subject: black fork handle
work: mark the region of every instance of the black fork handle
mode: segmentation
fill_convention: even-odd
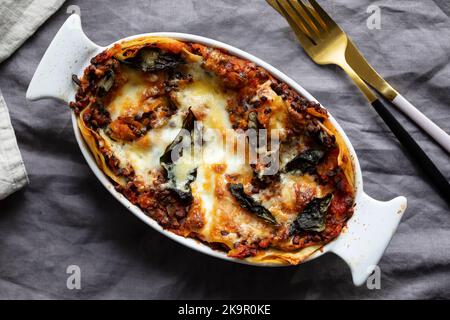
[[[383,104],[380,100],[377,99],[371,103],[374,108],[397,138],[404,147],[420,167],[428,176],[430,180],[437,190],[444,198],[448,202],[450,202],[450,185],[445,177],[426,154],[423,150],[393,115]]]

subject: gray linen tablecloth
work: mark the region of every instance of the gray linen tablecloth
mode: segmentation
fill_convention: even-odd
[[[0,65],[0,86],[8,106],[30,180],[30,186],[0,202],[0,298],[273,298],[277,299],[326,298],[450,298],[450,207],[440,198],[351,82],[336,67],[318,67],[306,57],[284,20],[262,0],[248,1],[92,1],[69,1],[52,17],[11,57]],[[304,265],[284,268],[259,268],[229,263],[203,255],[167,239],[141,222],[117,202],[94,177],[81,155],[75,141],[67,106],[54,101],[26,102],[25,97],[26,88],[47,46],[68,15],[65,8],[70,5],[79,5],[85,33],[95,42],[105,45],[125,36],[152,31],[173,31],[197,34],[220,40],[252,53],[278,68],[300,83],[327,107],[345,129],[357,152],[362,167],[366,193],[381,200],[388,200],[398,195],[408,197],[408,209],[381,262],[381,290],[353,286],[347,266],[336,256],[328,255]],[[450,31],[449,6],[447,1],[393,1],[341,0],[321,3],[352,37],[371,63],[401,92],[442,128],[450,133]],[[412,134],[446,175],[450,178],[450,158],[425,135],[399,115]],[[366,25],[367,8],[371,3],[381,7],[381,29],[369,30]],[[66,285],[68,265],[78,265],[81,271],[81,290],[69,290]]]

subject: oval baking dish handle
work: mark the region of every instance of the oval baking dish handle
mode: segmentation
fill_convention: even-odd
[[[406,198],[401,196],[387,202],[378,201],[372,198],[363,192],[360,201],[357,201],[357,206],[354,211],[360,213],[356,216],[352,217],[348,222],[346,230],[341,233],[331,250],[333,252],[345,260],[351,270],[353,281],[356,286],[361,286],[375,269],[390,241],[401,219],[402,215],[406,208],[407,202]]]
[[[87,38],[82,29],[80,17],[73,13],[65,22],[52,41],[45,53],[29,85],[26,95],[27,100],[36,100],[46,98],[55,98],[67,102],[73,99],[76,88],[71,78],[72,74],[76,74],[80,76],[83,69],[88,63],[91,57],[105,49],[97,45]]]

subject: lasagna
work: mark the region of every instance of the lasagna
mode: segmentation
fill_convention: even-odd
[[[165,229],[180,236],[194,238],[216,250],[225,251],[228,256],[259,263],[297,264],[338,236],[353,213],[355,188],[352,162],[346,145],[330,121],[327,111],[318,103],[309,101],[261,67],[218,48],[168,38],[148,36],[118,43],[93,58],[81,77],[71,76],[78,88],[75,99],[69,104],[77,116],[79,129],[98,165],[111,180],[117,190]]]

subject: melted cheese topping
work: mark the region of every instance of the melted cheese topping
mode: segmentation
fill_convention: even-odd
[[[205,219],[201,234],[208,242],[222,242],[231,248],[235,242],[242,238],[254,241],[271,236],[272,227],[252,214],[245,211],[230,197],[226,189],[226,174],[237,174],[245,181],[251,178],[252,170],[246,159],[236,152],[235,145],[241,136],[232,128],[226,108],[229,99],[235,99],[235,93],[225,91],[216,75],[210,73],[203,69],[200,62],[186,64],[185,71],[191,75],[194,80],[176,91],[174,95],[178,110],[166,125],[156,129],[149,130],[144,136],[133,142],[121,142],[112,140],[103,129],[100,134],[122,166],[132,166],[137,177],[146,184],[151,186],[155,178],[155,170],[160,168],[160,159],[166,148],[175,138],[181,129],[184,118],[189,107],[202,124],[201,133],[204,142],[200,152],[193,147],[190,152],[185,152],[174,164],[172,171],[177,189],[183,190],[192,171],[197,168],[197,177],[191,184],[192,195],[199,203]],[[306,177],[295,177],[291,175],[282,175],[280,193],[277,197],[272,194],[266,197],[263,193],[253,197],[273,213],[278,222],[289,222],[293,220],[295,211],[294,206],[297,186],[302,186],[302,192],[308,192],[312,194],[320,194],[315,184]],[[133,115],[142,111],[143,96],[148,88],[148,79],[143,78],[141,72],[125,67],[123,71],[126,81],[107,107],[113,120],[120,116]],[[269,100],[275,116],[271,118],[270,129],[284,129],[284,101],[272,90],[268,81],[259,88],[256,98],[264,96]],[[222,234],[226,225],[227,235]],[[310,190],[306,190],[306,186],[310,186]]]
[[[99,132],[104,141],[109,147],[120,162],[121,167],[131,166],[134,170],[137,177],[142,181],[148,185],[152,186],[156,175],[156,170],[160,168],[160,158],[163,154],[166,148],[175,138],[178,134],[182,125],[183,118],[181,112],[172,117],[168,123],[163,127],[150,130],[142,137],[135,141],[126,143],[112,140],[105,132],[105,129],[100,129]]]
[[[218,78],[214,75],[206,71],[201,67],[201,63],[192,63],[187,66],[186,72],[190,74],[193,78],[193,82],[189,84],[181,90],[176,93],[176,98],[179,104],[182,108],[191,107],[198,120],[201,120],[206,128],[221,129],[231,128],[229,116],[226,110],[227,102],[228,99],[232,99],[232,94],[229,92],[224,92]]]
[[[234,99],[233,93],[223,91],[218,78],[201,67],[201,62],[187,64],[186,71],[192,76],[193,81],[174,93],[178,109],[177,113],[171,117],[168,123],[160,128],[149,130],[144,136],[133,142],[127,142],[115,141],[108,136],[104,129],[100,129],[100,135],[119,161],[122,167],[131,166],[139,178],[148,185],[153,184],[156,169],[160,168],[159,158],[163,155],[166,148],[175,138],[179,132],[188,109],[191,108],[197,118],[201,121],[204,128],[203,137],[205,142],[200,154],[185,154],[177,161],[173,171],[177,185],[181,190],[191,170],[197,168],[197,181],[203,177],[205,170],[210,170],[210,165],[228,163],[226,173],[240,172],[246,162],[236,155],[230,156],[224,148],[225,140],[223,132],[227,128],[226,135],[234,135],[226,108],[228,99]],[[148,79],[142,77],[143,73],[128,67],[123,67],[123,75],[126,80],[107,107],[113,121],[120,116],[133,116],[142,110],[144,96],[149,85]],[[205,196],[204,203],[208,202],[213,196]],[[205,192],[199,192],[200,199],[204,196]],[[193,187],[198,187],[199,182],[194,182]],[[213,193],[214,188],[210,188]]]
[[[160,158],[179,133],[189,109],[202,124],[194,133],[194,137],[204,141],[200,152],[196,148],[184,153],[171,167],[171,172],[176,189],[185,190],[189,184],[197,209],[201,209],[204,225],[196,232],[201,239],[211,243],[215,242],[222,243],[232,249],[234,245],[243,239],[250,243],[274,237],[274,226],[266,222],[240,207],[228,191],[229,176],[233,176],[243,183],[245,188],[249,187],[253,172],[247,158],[240,155],[236,150],[237,141],[242,138],[238,132],[232,129],[227,108],[228,103],[237,97],[235,92],[225,90],[217,76],[203,69],[200,59],[184,65],[184,72],[192,76],[193,81],[184,84],[171,93],[178,110],[168,121],[157,128],[150,129],[140,138],[132,142],[115,141],[107,133],[107,129],[99,129],[98,133],[105,144],[119,161],[121,167],[131,167],[134,171],[137,179],[148,186],[153,186],[160,167]],[[286,226],[290,225],[298,214],[298,197],[321,197],[327,194],[323,187],[317,184],[311,176],[281,173],[276,193],[271,190],[263,190],[252,197],[272,213],[278,223]],[[145,97],[154,80],[138,70],[123,66],[121,75],[124,80],[107,107],[113,121],[121,116],[133,116],[146,111],[146,106],[153,101]],[[264,98],[270,105],[273,114],[268,124],[270,129],[279,129],[283,135],[286,119],[286,102],[272,90],[270,80],[259,87],[254,99]],[[288,263],[297,260],[307,252],[314,252],[312,246],[301,253],[283,254]],[[293,158],[300,150],[289,149],[280,160],[282,166]],[[272,256],[281,256],[275,248],[266,251],[260,259],[273,261]],[[196,178],[191,183],[192,173],[196,168]],[[231,144],[226,141],[230,138]]]
[[[122,65],[122,75],[124,78],[125,83],[119,88],[114,97],[107,107],[108,111],[110,112],[111,120],[115,120],[120,116],[130,115],[131,116],[136,114],[143,109],[143,103],[142,98],[148,87],[148,83],[144,77],[142,72]]]
[[[224,92],[217,77],[203,69],[200,63],[192,63],[187,66],[187,71],[193,78],[193,82],[189,84],[176,93],[175,97],[180,108],[186,109],[190,108],[196,116],[202,123],[203,128],[202,135],[203,142],[201,153],[194,154],[194,158],[186,161],[184,155],[175,165],[176,179],[182,181],[187,172],[197,167],[197,178],[191,185],[193,197],[199,199],[200,205],[204,213],[205,221],[201,234],[209,241],[218,241],[221,239],[212,237],[212,228],[217,225],[214,217],[218,214],[216,193],[218,184],[226,184],[224,173],[230,174],[235,173],[251,173],[251,169],[244,159],[237,154],[230,153],[226,148],[226,139],[237,139],[237,134],[232,128],[226,108],[228,99],[235,99],[234,94],[230,92]],[[217,172],[214,167],[225,163],[224,172]]]

